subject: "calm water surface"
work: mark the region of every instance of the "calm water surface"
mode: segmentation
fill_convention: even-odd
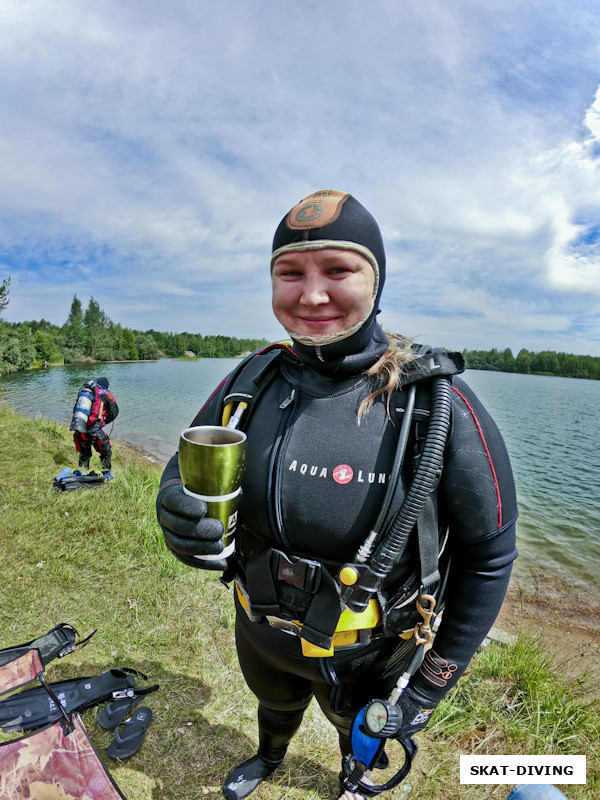
[[[600,406],[600,381],[593,381],[468,370],[464,377],[484,403],[500,427],[509,450],[517,484],[520,513],[518,532],[520,561],[586,588],[600,585],[600,428],[597,411]],[[108,377],[121,410],[111,435],[136,445],[165,462],[176,450],[180,431],[189,425],[199,408],[237,361],[233,359],[203,359],[197,362],[166,360],[144,363],[108,364],[97,367],[63,367],[3,377],[0,382],[0,394],[16,411],[31,416],[42,415],[68,425],[76,394],[85,380],[102,375]]]
[[[42,415],[69,425],[77,392],[87,379],[107,376],[120,409],[112,431],[113,436],[141,447],[165,462],[176,452],[180,431],[190,424],[199,409],[218,384],[239,361],[232,359],[207,359],[193,362],[165,359],[155,362],[114,363],[101,365],[52,368],[1,377],[0,382],[1,397],[20,413],[30,416]],[[105,430],[110,433],[110,423]]]

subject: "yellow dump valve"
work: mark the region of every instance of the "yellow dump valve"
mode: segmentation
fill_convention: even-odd
[[[342,583],[347,586],[353,586],[357,581],[359,576],[357,571],[354,567],[348,566],[344,566],[340,571],[339,577]]]

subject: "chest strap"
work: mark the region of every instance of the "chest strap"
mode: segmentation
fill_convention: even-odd
[[[342,612],[342,606],[337,585],[332,575],[319,562],[289,556],[275,549],[268,549],[246,564],[246,589],[251,601],[251,611],[253,615],[264,616],[277,616],[282,613],[275,582],[279,580],[306,592],[311,596],[302,626],[302,638],[314,645],[327,651],[331,648],[335,631]]]
[[[274,343],[251,355],[240,364],[232,374],[226,387],[222,401],[222,417],[219,424],[226,426],[230,423],[234,406],[243,405],[244,413],[244,428],[246,428],[258,399],[271,382],[281,361],[284,351],[297,358],[285,343]],[[237,423],[232,426],[237,428]]]

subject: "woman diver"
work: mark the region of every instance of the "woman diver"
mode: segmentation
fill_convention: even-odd
[[[508,585],[515,549],[516,494],[508,454],[497,427],[476,396],[457,375],[463,368],[460,355],[422,349],[406,338],[384,332],[376,320],[385,280],[385,252],[379,228],[371,214],[350,194],[329,190],[313,193],[292,208],[276,229],[271,262],[273,312],[293,340],[291,346],[272,346],[248,358],[211,396],[192,424],[221,424],[224,404],[251,386],[257,391],[242,420],[247,439],[246,470],[239,510],[235,556],[222,558],[222,523],[207,517],[204,502],[183,493],[176,454],[165,468],[157,500],[157,513],[167,547],[186,565],[223,571],[225,581],[235,580],[236,646],[243,677],[258,700],[258,751],[228,775],[222,793],[231,800],[245,798],[279,766],[313,696],[337,731],[343,760],[342,797],[367,797],[373,776],[359,780],[364,769],[383,767],[389,762],[382,746],[387,735],[406,743],[428,723],[436,706],[458,680],[497,617]],[[410,678],[387,707],[393,718],[387,727],[372,701],[389,696],[403,673]],[[376,745],[356,776],[357,719],[361,732]],[[430,630],[438,605],[444,612],[432,647]]]

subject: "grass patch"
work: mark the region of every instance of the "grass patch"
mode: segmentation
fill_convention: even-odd
[[[167,554],[155,517],[154,505],[161,469],[117,442],[113,443],[114,478],[105,488],[56,493],[51,482],[62,468],[77,464],[71,435],[64,427],[44,419],[24,419],[0,404],[0,552],[2,556],[0,647],[16,644],[42,634],[59,622],[70,622],[84,635],[98,629],[88,646],[46,668],[48,681],[96,674],[119,665],[145,672],[161,689],[146,699],[155,714],[141,751],[121,767],[104,758],[128,800],[191,800],[221,797],[220,786],[229,769],[256,751],[255,701],[242,679],[234,649],[234,618],[231,594],[212,573],[189,569]],[[408,780],[386,797],[425,800],[504,800],[509,786],[459,786],[459,753],[501,754],[519,753],[586,754],[588,758],[588,785],[564,787],[570,800],[591,800],[600,796],[598,704],[581,681],[554,675],[540,642],[523,636],[512,646],[490,645],[478,654],[457,690],[441,705],[431,726],[419,736],[420,751]],[[336,734],[313,703],[282,767],[253,795],[262,800],[324,800],[337,797],[339,761]],[[93,741],[103,757],[112,735],[96,726],[92,709],[82,716]]]

